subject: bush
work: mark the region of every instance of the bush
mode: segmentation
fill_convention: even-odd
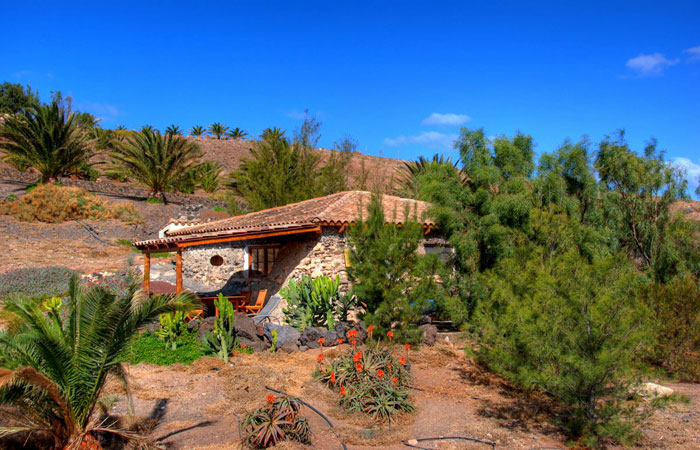
[[[64,267],[53,266],[55,267],[24,269],[18,269],[0,275],[0,300],[11,294],[19,294],[26,297],[42,299],[48,297],[65,295],[68,291],[72,275],[76,272]]]
[[[336,320],[346,321],[349,310],[355,305],[355,298],[341,294],[339,290],[340,284],[339,275],[334,280],[327,276],[312,278],[304,274],[300,281],[290,280],[289,284],[279,292],[288,301],[288,307],[283,310],[287,323],[301,331],[310,326],[320,328],[333,329]]]
[[[267,448],[275,445],[285,440],[297,441],[303,444],[310,444],[311,431],[307,419],[300,414],[301,404],[297,399],[287,396],[277,397],[268,394],[266,401],[266,406],[257,409],[246,415],[243,422],[244,426],[244,441],[256,448]]]
[[[644,417],[645,405],[633,394],[639,375],[636,364],[652,340],[647,318],[649,313],[636,298],[636,275],[624,255],[595,259],[590,264],[574,250],[555,258],[551,263],[543,264],[541,255],[521,260],[503,259],[488,277],[492,298],[481,310],[482,347],[477,355],[480,361],[519,387],[544,392],[566,409],[562,423],[574,437],[582,437],[586,445],[598,445],[601,440],[610,438],[623,443],[633,442],[638,436],[638,426]]]
[[[391,422],[393,416],[398,413],[414,411],[414,407],[410,401],[407,389],[411,377],[406,367],[408,361],[405,355],[398,359],[393,356],[388,347],[378,347],[368,348],[363,351],[357,351],[354,347],[352,352],[345,353],[321,367],[315,375],[330,388],[339,393],[339,404],[344,408],[351,411],[357,411],[368,415],[378,422]]]
[[[643,286],[640,290],[640,297],[652,311],[657,340],[657,345],[653,346],[652,362],[661,365],[668,371],[685,381],[700,382],[700,291],[697,278],[687,275],[682,278],[677,278],[665,285],[657,282]]]
[[[169,365],[179,363],[188,365],[205,355],[200,346],[198,341],[196,332],[185,332],[177,338],[177,350],[172,350],[163,346],[163,341],[156,335],[145,332],[137,336],[127,347],[121,361],[136,364],[143,362],[160,365]]]
[[[140,223],[142,219],[133,207],[125,204],[113,205],[106,204],[96,196],[82,189],[71,187],[64,187],[51,184],[40,184],[18,200],[0,202],[0,214],[7,214],[12,215],[21,221],[55,223],[79,219],[118,219],[130,224]]]

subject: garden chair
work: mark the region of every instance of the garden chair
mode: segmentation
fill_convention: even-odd
[[[252,317],[255,323],[259,324],[267,320],[271,320],[271,315],[273,311],[277,308],[281,301],[281,297],[277,295],[273,295],[261,310],[257,314],[253,313],[248,315],[248,317]]]
[[[263,307],[266,298],[267,290],[265,289],[259,291],[257,297],[255,304],[245,306],[245,313],[259,313]]]

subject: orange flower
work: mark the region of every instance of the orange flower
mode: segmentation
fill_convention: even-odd
[[[374,327],[375,326],[371,325],[367,328],[367,333],[371,338],[373,331]]]
[[[353,346],[354,347],[356,346],[356,342],[357,342],[354,338],[353,340],[352,338],[351,343]]]
[[[337,344],[339,345],[342,344],[343,340],[342,338],[338,338],[337,340]]]
[[[336,381],[336,377],[335,373],[331,372],[330,377],[331,382],[334,384]]]
[[[360,361],[362,357],[362,353],[361,352],[357,352],[353,357],[353,362],[357,362],[356,363]]]
[[[324,357],[325,356],[321,353],[322,354],[319,354],[317,358],[319,363],[321,363]]]
[[[396,386],[398,382],[398,378],[396,377],[392,377],[392,379],[391,379],[394,385],[395,386]]]
[[[389,338],[390,342],[394,336],[394,335],[393,331],[388,331],[387,333],[387,337]]]
[[[385,374],[383,370],[382,369],[378,369],[376,374],[378,378],[382,378]]]
[[[266,400],[267,403],[269,404],[273,404],[275,400],[275,396],[273,395],[267,395]]]
[[[340,393],[340,395],[344,395],[346,394],[346,390],[344,386],[341,386]]]
[[[318,340],[318,343],[321,345],[323,345],[325,341],[324,337],[320,337]]]
[[[363,370],[363,368],[362,364],[358,362],[356,365],[356,371],[358,371],[359,372]]]
[[[405,365],[406,363],[406,361],[404,357],[402,356],[399,361],[399,362],[401,365]]]
[[[392,365],[390,362],[387,367],[388,367],[388,370],[391,370],[392,369]]]
[[[410,349],[410,344],[405,344],[404,347],[408,352]]]
[[[357,335],[357,330],[352,329],[354,330],[350,330],[347,332],[347,336],[350,338],[356,337]]]

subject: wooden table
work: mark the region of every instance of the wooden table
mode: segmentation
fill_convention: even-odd
[[[249,304],[252,296],[252,292],[244,292],[239,295],[229,296],[225,296],[226,299],[233,304],[234,309],[236,310],[245,312],[245,306]],[[207,305],[214,304],[214,300],[218,298],[218,296],[214,297],[200,297],[201,302]],[[217,307],[216,312],[216,316],[218,317],[219,312]]]

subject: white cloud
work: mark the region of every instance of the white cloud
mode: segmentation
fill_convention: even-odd
[[[660,75],[665,67],[674,65],[678,63],[679,59],[668,60],[662,53],[654,53],[652,54],[642,54],[634,58],[630,59],[626,62],[626,66],[636,72],[641,76]]]
[[[388,146],[419,145],[434,148],[451,149],[454,141],[459,137],[455,134],[449,134],[433,131],[427,131],[414,136],[399,136],[395,138],[388,138],[384,139],[384,144]]]
[[[110,104],[105,103],[85,102],[80,102],[75,105],[75,109],[80,111],[87,112],[97,115],[96,116],[105,120],[110,120],[115,118],[121,115],[121,111],[116,107]]]
[[[692,195],[700,183],[700,159],[698,162],[694,162],[688,158],[682,157],[676,157],[671,159],[674,166],[685,170],[690,192]]]
[[[433,113],[421,122],[424,125],[449,125],[454,126],[463,124],[470,121],[472,119],[468,115],[451,113]]]
[[[689,54],[688,61],[700,61],[700,46],[696,46],[696,47],[689,48],[683,51],[685,53]]]

